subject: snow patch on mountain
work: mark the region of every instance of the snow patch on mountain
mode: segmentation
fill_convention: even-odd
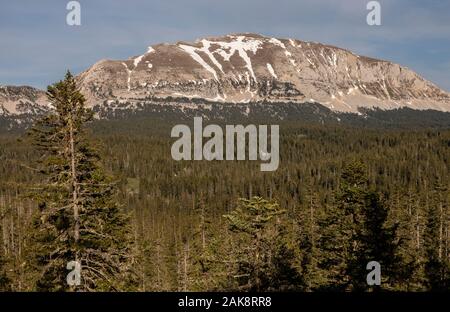
[[[122,62],[122,63],[125,68],[127,72],[127,90],[130,91],[131,91],[131,75],[132,71],[128,68],[128,65],[124,62]]]
[[[276,79],[278,79],[277,75],[276,75],[274,70],[271,64],[269,63],[267,63],[267,68],[270,74]]]
[[[195,51],[202,50],[195,47],[187,45],[180,44],[179,47],[187,53],[197,62],[205,69],[209,72],[214,76],[215,80],[218,80],[218,77],[216,71],[204,61],[202,57],[199,56]]]

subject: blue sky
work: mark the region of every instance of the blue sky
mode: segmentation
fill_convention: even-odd
[[[61,0],[0,0],[0,85],[30,85],[42,88],[62,78],[66,68],[77,74],[101,59],[126,59],[131,56],[142,54],[149,45],[164,42],[188,41],[204,37],[239,32],[253,32],[270,36],[322,42],[346,48],[360,54],[388,60],[405,65],[450,92],[450,0],[381,0],[382,26],[369,26],[366,22],[368,0],[174,0],[80,0],[81,8],[81,26],[67,26],[66,21],[66,6],[69,1]]]

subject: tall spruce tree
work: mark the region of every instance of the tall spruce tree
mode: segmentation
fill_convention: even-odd
[[[130,274],[130,255],[131,245],[129,224],[126,216],[122,211],[115,199],[116,187],[114,180],[106,174],[102,167],[99,155],[91,146],[86,135],[85,124],[93,118],[93,112],[85,107],[85,99],[77,87],[73,76],[68,71],[64,80],[48,87],[47,97],[56,111],[35,124],[29,135],[40,154],[39,168],[42,175],[42,183],[33,197],[38,201],[39,208],[32,225],[32,230],[29,238],[30,254],[29,262],[31,269],[35,271],[35,289],[42,291],[111,291],[125,289],[131,285]],[[67,264],[74,260],[81,265],[80,283],[69,285],[67,278],[69,271]],[[73,264],[69,269],[76,269]]]
[[[365,196],[365,204],[361,212],[363,221],[358,227],[355,239],[359,247],[358,252],[354,261],[349,263],[348,268],[352,278],[353,290],[369,290],[392,289],[401,270],[398,266],[401,265],[397,252],[396,233],[396,225],[392,226],[387,226],[388,209],[380,194],[373,190],[369,190]],[[382,274],[382,285],[377,285],[369,286],[366,281],[366,277],[368,273],[365,266],[372,261],[376,261],[381,264]]]
[[[222,268],[219,264],[219,262],[214,256],[219,252],[216,244],[224,242],[217,242],[217,237],[211,227],[211,213],[205,201],[205,195],[201,193],[193,198],[193,208],[194,216],[193,220],[194,226],[194,231],[192,235],[190,250],[191,250],[190,256],[191,266],[189,274],[190,286],[190,290],[196,291],[205,290],[211,290],[215,288],[217,284],[217,269]]]
[[[318,195],[314,193],[312,185],[309,185],[304,206],[300,206],[299,212],[297,213],[298,225],[296,232],[298,246],[297,255],[299,270],[304,281],[304,285],[303,289],[307,291],[311,291],[319,287],[324,284],[325,279],[319,268],[320,250],[319,246],[320,229],[318,225],[318,220],[323,217]]]
[[[280,222],[280,219],[286,211],[280,208],[278,204],[274,201],[269,201],[259,197],[254,197],[250,199],[240,199],[238,207],[229,214],[224,216],[229,221],[229,229],[233,233],[236,244],[234,250],[230,251],[236,254],[236,268],[233,276],[231,277],[237,281],[238,289],[260,291],[294,289],[299,282],[300,278],[293,266],[293,245],[286,241],[287,235],[284,225],[286,220]]]
[[[366,280],[367,273],[366,266],[370,261],[377,261],[382,265],[383,288],[389,288],[396,281],[393,272],[398,271],[394,268],[398,262],[396,249],[395,226],[387,226],[388,209],[377,192],[369,189],[365,166],[361,162],[355,161],[347,165],[343,171],[340,189],[336,197],[336,203],[329,210],[326,217],[322,222],[323,232],[321,237],[322,259],[320,265],[328,279],[325,288],[335,290],[346,290],[363,291],[382,288],[380,287],[368,287]]]
[[[448,223],[447,202],[445,196],[447,194],[447,187],[438,181],[434,186],[432,194],[433,199],[428,207],[427,216],[427,221],[424,234],[425,248],[425,273],[427,288],[432,291],[442,291],[450,289],[450,262],[448,254],[446,254],[444,246],[445,245],[444,230]]]
[[[357,260],[357,254],[361,252],[360,247],[356,239],[361,222],[362,212],[365,202],[367,183],[364,164],[355,161],[347,165],[342,172],[340,189],[336,195],[335,202],[327,207],[326,215],[321,221],[322,234],[319,241],[321,248],[321,258],[319,266],[327,280],[322,287],[328,290],[334,290],[339,291],[351,289],[354,282],[354,277],[349,269],[349,265]]]

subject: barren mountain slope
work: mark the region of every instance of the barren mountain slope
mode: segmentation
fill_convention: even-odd
[[[276,39],[253,34],[235,34],[222,37],[197,40],[195,43],[179,42],[175,44],[159,44],[148,48],[147,53],[122,61],[102,60],[79,75],[79,81],[91,105],[108,100],[115,100],[133,102],[154,97],[179,97],[200,98],[218,102],[243,103],[263,100],[278,102],[291,101],[295,102],[316,101],[334,110],[356,112],[358,107],[375,107],[390,109],[406,106],[415,109],[433,109],[450,112],[450,95],[411,70],[394,63],[356,55],[349,51],[339,48],[322,44],[291,39]]]

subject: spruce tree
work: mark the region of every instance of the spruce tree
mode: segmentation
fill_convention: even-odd
[[[280,208],[277,202],[266,200],[260,197],[254,197],[250,199],[240,199],[238,207],[229,214],[224,216],[229,221],[229,228],[232,233],[236,244],[234,250],[236,262],[235,271],[232,277],[237,281],[238,289],[243,290],[265,291],[270,290],[285,290],[294,288],[300,279],[292,265],[294,254],[292,250],[293,244],[289,244],[286,240],[287,234],[284,226],[286,219],[280,220],[283,215],[286,211]]]
[[[319,268],[320,252],[319,243],[320,233],[320,229],[318,225],[318,220],[323,217],[318,196],[313,190],[313,186],[309,185],[307,194],[305,197],[305,204],[301,206],[296,216],[297,222],[296,236],[298,247],[296,259],[297,258],[299,270],[303,279],[303,289],[301,290],[312,291],[318,288],[325,283],[325,279]]]
[[[1,254],[0,255],[0,292],[9,291],[11,290],[11,280],[7,277],[5,266],[6,262],[3,258]]]
[[[77,87],[74,77],[68,71],[64,80],[48,87],[47,96],[55,111],[36,123],[30,132],[29,136],[40,155],[39,167],[42,175],[42,183],[33,197],[37,200],[39,207],[32,224],[32,230],[29,238],[30,252],[29,266],[35,273],[35,289],[41,291],[101,291],[121,290],[131,285],[130,276],[130,254],[131,246],[129,222],[115,199],[116,183],[102,168],[100,156],[92,146],[87,137],[85,126],[93,117],[93,112],[85,107],[85,99]],[[68,286],[67,276],[69,272],[67,265],[73,260],[81,265],[80,284],[75,281]]]
[[[450,289],[450,263],[448,255],[444,252],[444,227],[448,221],[447,204],[445,196],[447,189],[442,183],[437,182],[433,190],[433,200],[428,208],[427,215],[427,221],[424,234],[425,248],[425,273],[427,288],[432,291],[442,291]]]
[[[205,195],[201,193],[194,198],[194,214],[193,218],[194,230],[191,241],[190,252],[191,269],[189,273],[189,279],[191,283],[190,289],[194,291],[208,290],[215,289],[217,282],[217,276],[218,262],[215,256],[219,251],[216,249],[217,245],[217,235],[214,235],[211,225],[211,215],[208,206],[205,201]]]
[[[387,226],[388,209],[378,193],[373,190],[369,190],[365,166],[360,162],[353,162],[344,167],[340,189],[336,197],[337,203],[328,210],[326,218],[322,221],[323,233],[321,237],[322,257],[320,265],[328,279],[325,288],[333,290],[350,290],[359,291],[376,290],[382,287],[368,287],[366,280],[367,275],[366,264],[372,261],[378,261],[382,267],[383,287],[389,289],[396,279],[394,272],[398,272],[397,266],[400,261],[397,257],[396,226]]]
[[[1,247],[0,252],[0,292],[4,291],[8,291],[11,290],[11,281],[7,274],[6,269],[5,267],[7,262],[3,253],[5,248],[4,249],[3,243],[0,247]],[[2,234],[4,230],[1,226],[4,224],[3,220],[6,216],[7,212],[8,211],[1,206],[0,207],[0,231]]]
[[[345,166],[342,173],[340,188],[336,195],[335,202],[327,207],[325,216],[320,223],[322,229],[322,233],[319,243],[321,247],[321,258],[319,266],[326,281],[322,287],[327,290],[334,290],[339,291],[351,289],[354,282],[354,277],[350,271],[349,265],[357,260],[357,254],[361,252],[360,247],[356,239],[361,222],[362,211],[365,204],[365,200],[367,184],[364,165],[360,162],[353,162]]]
[[[361,224],[359,225],[355,239],[360,248],[353,262],[349,263],[349,271],[352,278],[352,282],[354,290],[362,290],[366,291],[370,290],[391,289],[396,282],[398,273],[401,272],[401,260],[398,256],[397,252],[396,233],[396,225],[392,226],[387,225],[388,210],[385,202],[376,191],[372,190],[365,195],[365,204],[361,212],[363,220]],[[382,276],[382,285],[378,285],[368,286],[366,280],[367,273],[366,264],[372,261],[376,261],[381,264]]]

